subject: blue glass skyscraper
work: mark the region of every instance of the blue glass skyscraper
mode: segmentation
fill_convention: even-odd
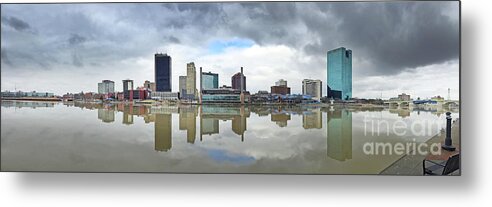
[[[172,68],[171,57],[166,54],[155,54],[155,75],[156,91],[165,92],[171,92],[172,90]]]
[[[200,75],[202,75],[202,79],[201,80],[203,81],[202,85],[202,89],[217,89],[218,87],[218,74],[209,72],[204,72]]]
[[[327,52],[327,79],[328,97],[332,98],[347,99],[352,98],[352,51],[342,47]]]

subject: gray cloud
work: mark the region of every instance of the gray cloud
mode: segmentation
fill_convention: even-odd
[[[1,70],[36,70],[40,68],[62,71],[84,67],[85,72],[104,74],[112,73],[116,68],[126,68],[135,70],[135,61],[151,61],[154,52],[161,51],[165,52],[177,45],[188,51],[189,57],[173,57],[173,60],[200,62],[200,58],[206,57],[210,41],[219,40],[247,39],[262,47],[283,45],[293,50],[296,54],[288,74],[304,74],[314,78],[326,72],[326,51],[342,46],[353,50],[355,76],[393,76],[419,67],[441,63],[458,58],[459,53],[458,2],[310,2],[300,3],[249,2],[247,3],[165,3],[160,6],[155,4],[70,4],[2,5],[2,64],[7,65]],[[282,71],[282,68],[272,68],[271,72]],[[270,71],[265,68],[265,76]],[[224,65],[218,61],[215,65]]]
[[[78,46],[82,44],[88,40],[84,37],[80,35],[76,34],[71,34],[70,38],[68,40],[69,45],[73,47],[72,56],[72,64],[77,67],[83,67],[84,65],[83,60],[80,54],[79,53],[80,46]]]
[[[354,50],[354,54],[362,56],[373,64],[372,66],[377,74],[391,74],[398,73],[408,68],[413,68],[441,62],[457,58],[459,53],[459,43],[458,24],[442,13],[443,4],[430,2],[412,2],[400,3],[397,2],[393,3],[365,3],[355,9],[348,4],[342,4],[333,9],[334,14],[341,19],[341,23],[336,30],[342,33],[343,41],[346,45],[352,45]],[[324,39],[324,45],[328,45],[330,40]]]
[[[82,58],[75,50],[72,54],[72,64],[75,66],[79,67],[83,67],[84,65]]]
[[[71,34],[70,38],[68,40],[69,44],[72,45],[76,45],[84,43],[86,40],[86,38],[77,34]]]
[[[9,58],[8,58],[6,49],[2,48],[1,49],[1,53],[0,51],[1,57],[1,62],[6,64],[10,66],[12,66],[13,65]]]
[[[180,44],[178,43],[182,43],[181,42],[178,38],[173,36],[169,36],[168,38],[170,42]]]
[[[22,20],[12,16],[2,16],[1,18],[2,22],[3,22],[7,25],[18,31],[25,31],[30,29],[31,28],[29,24],[27,22],[23,21]]]
[[[446,14],[447,10],[457,11],[457,5],[453,2],[348,2],[336,2],[334,3],[297,3],[293,4],[277,3],[208,4],[168,4],[166,8],[173,8],[175,12],[191,15],[181,22],[189,22],[179,26],[183,27],[191,22],[197,27],[210,26],[210,22],[217,22],[218,29],[232,36],[237,36],[251,39],[260,45],[281,44],[296,48],[302,48],[306,55],[324,59],[328,50],[343,46],[352,49],[354,53],[354,58],[365,62],[362,72],[366,75],[386,75],[397,74],[405,70],[422,66],[439,63],[457,58],[459,53],[458,21]],[[214,31],[207,31],[208,35],[214,35]]]
[[[447,3],[439,2],[379,2],[361,3],[345,2],[343,3],[321,3],[317,4],[303,3],[292,4],[274,3],[253,3],[241,4],[243,10],[251,22],[244,24],[229,22],[228,27],[232,27],[238,34],[246,36],[261,44],[284,44],[294,47],[302,47],[305,54],[324,58],[328,50],[344,46],[353,50],[355,58],[363,59],[369,63],[365,69],[366,75],[396,74],[406,69],[438,63],[458,58],[459,46],[458,22],[444,13],[446,9],[451,9]],[[314,33],[311,40],[302,37]]]

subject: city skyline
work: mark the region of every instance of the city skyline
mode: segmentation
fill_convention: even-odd
[[[459,99],[458,17],[458,2],[366,3],[303,3],[281,4],[270,3],[178,4],[113,4],[106,5],[90,4],[77,6],[71,5],[2,5],[2,90],[47,91],[60,95],[68,92],[97,91],[96,84],[105,79],[115,81],[115,91],[122,91],[121,79],[132,79],[137,87],[146,80],[154,81],[154,52],[168,53],[172,58],[172,91],[178,92],[178,77],[186,75],[187,63],[195,62],[197,68],[219,74],[219,86],[230,85],[230,79],[243,65],[245,76],[248,76],[248,90],[254,93],[260,90],[267,90],[279,79],[286,79],[295,94],[302,94],[302,79],[318,79],[326,76],[326,52],[339,47],[349,48],[354,52],[353,69],[353,97],[368,98],[388,98],[404,92],[415,97],[447,96],[447,90],[451,88],[451,99]],[[384,17],[375,15],[370,18],[356,18],[376,10],[393,16],[392,22],[379,21]],[[374,43],[362,41],[371,38],[378,28],[382,33],[374,41],[386,41],[388,45],[381,49]],[[412,41],[392,36],[396,28],[404,27],[410,31],[406,34]],[[278,28],[262,29],[265,24],[253,24],[275,20],[283,22]],[[320,31],[315,26],[325,19],[339,20],[339,25],[324,25]],[[234,23],[246,19],[253,21],[242,28],[235,28]],[[314,9],[313,16],[308,16],[300,11],[309,8]],[[341,11],[363,10],[351,17]],[[150,18],[136,14],[144,9],[149,10]],[[407,20],[395,10],[414,16]],[[370,25],[359,29],[367,32],[355,31],[357,25]],[[134,19],[125,18],[121,12],[128,12]],[[216,20],[225,17],[227,21],[216,24]],[[81,23],[81,28],[73,28],[73,23]],[[56,28],[49,22],[57,22],[60,28]],[[436,17],[424,19],[418,15]],[[26,45],[24,40],[28,40],[34,44]],[[285,14],[293,11],[293,18]],[[104,26],[112,24],[111,31]],[[203,31],[204,26],[210,26],[209,30]],[[200,31],[200,38],[193,34]],[[427,87],[430,80],[434,87]],[[147,25],[148,29],[143,29],[141,24]],[[249,10],[257,16],[248,15]],[[53,10],[53,15],[44,15]],[[172,29],[162,33],[167,27]],[[64,18],[61,22],[54,20]],[[256,11],[264,11],[264,15]]]

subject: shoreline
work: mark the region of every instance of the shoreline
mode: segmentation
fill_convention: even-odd
[[[247,103],[243,104],[239,103],[200,103],[172,102],[159,102],[157,101],[153,103],[131,102],[123,101],[113,101],[109,102],[99,101],[88,101],[76,100],[66,101],[61,99],[55,98],[2,98],[1,101],[24,101],[47,102],[52,102],[75,103],[73,102],[96,104],[133,104],[137,105],[158,106],[174,106],[178,105],[189,106],[213,106],[236,107],[247,107],[251,106],[270,107],[284,106],[305,107],[328,108],[332,107],[338,109],[344,108],[351,109],[381,109],[388,108],[388,106],[384,105],[367,104],[355,103],[333,103],[335,104],[324,103],[308,104],[298,103],[294,104],[290,103]]]
[[[37,97],[22,97],[16,98],[6,97],[2,97],[1,100],[4,101],[32,101],[49,102],[60,102],[63,100],[59,98]]]

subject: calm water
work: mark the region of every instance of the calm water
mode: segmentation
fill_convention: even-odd
[[[128,105],[76,104],[2,101],[1,116],[1,171],[86,171],[109,172],[180,172],[203,173],[309,173],[332,174],[377,174],[398,159],[402,155],[366,155],[363,149],[364,144],[370,142],[387,142],[391,143],[406,142],[423,142],[440,131],[437,126],[417,125],[413,129],[425,129],[425,134],[410,133],[412,123],[435,123],[445,125],[445,116],[442,110],[408,110],[400,109],[360,110],[296,107],[243,107],[193,106],[179,107],[175,106],[159,107]],[[404,122],[410,127],[397,134],[392,130],[377,130],[379,122],[391,125],[397,122]]]

